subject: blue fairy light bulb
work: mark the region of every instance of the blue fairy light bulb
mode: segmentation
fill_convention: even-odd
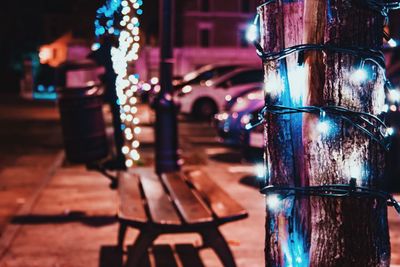
[[[246,32],[246,38],[248,42],[253,42],[257,40],[258,38],[258,29],[256,25],[254,24],[250,24],[247,29]]]
[[[325,135],[329,133],[330,129],[330,125],[328,121],[324,120],[325,121],[320,121],[317,126],[318,131],[323,134],[325,134]]]

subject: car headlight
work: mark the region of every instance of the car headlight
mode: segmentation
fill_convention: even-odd
[[[179,97],[180,95],[180,97],[190,93],[190,91],[191,93],[193,89],[192,86],[188,85],[185,85],[180,91],[178,94]]]
[[[229,116],[228,113],[224,112],[225,113],[220,113],[216,115],[215,114],[215,118],[219,121],[225,121],[228,117]]]

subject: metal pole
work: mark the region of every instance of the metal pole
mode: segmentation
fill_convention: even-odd
[[[173,87],[172,84],[173,62],[173,34],[172,30],[173,20],[173,12],[174,0],[161,0],[160,11],[160,42],[161,46],[160,53],[160,80],[161,90],[156,100],[156,121],[155,125],[156,147],[155,153],[156,155],[156,173],[161,174],[161,173],[177,171],[181,168],[178,163],[179,159],[178,152],[178,141],[177,120],[176,115],[177,111],[172,98]]]

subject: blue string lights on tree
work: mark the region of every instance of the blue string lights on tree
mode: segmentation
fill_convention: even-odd
[[[116,91],[120,108],[120,115],[125,141],[122,151],[126,158],[125,165],[130,168],[136,162],[140,160],[140,155],[138,151],[140,144],[137,137],[141,131],[139,125],[140,121],[137,115],[138,109],[135,105],[137,104],[138,100],[135,95],[138,89],[139,79],[139,75],[129,73],[130,63],[138,59],[138,53],[140,46],[140,28],[139,16],[143,14],[141,7],[143,4],[143,0],[108,0],[106,4],[98,9],[95,24],[95,33],[98,38],[105,34],[118,36],[118,47],[112,47],[111,54],[114,70],[117,75],[116,82]]]
[[[107,0],[106,4],[105,4],[98,9],[96,13],[96,18],[94,23],[95,27],[95,34],[97,38],[101,37],[101,36],[106,34],[110,34],[118,36],[119,32],[117,25],[115,25],[115,21],[119,19],[120,15],[121,7],[121,0]]]
[[[270,100],[283,89],[284,85],[281,77],[276,73],[265,78],[265,89],[266,103],[264,107],[254,119],[245,126],[246,130],[250,130],[263,123],[268,114],[275,116],[298,113],[307,113],[319,115],[319,122],[315,127],[322,135],[329,135],[334,120],[341,120],[356,128],[373,140],[380,144],[385,150],[389,149],[391,139],[390,136],[395,134],[395,128],[387,127],[384,121],[384,113],[389,111],[388,102],[382,107],[381,114],[377,116],[363,112],[358,112],[339,106],[332,105],[320,106],[304,106],[292,107],[272,104]],[[381,70],[384,76],[384,84],[387,100],[400,99],[399,89],[393,87],[385,75],[385,61],[383,53],[377,50],[360,47],[350,47],[336,46],[330,43],[320,44],[302,44],[289,47],[277,52],[265,52],[258,41],[260,37],[260,31],[258,26],[260,22],[259,15],[254,18],[253,24],[249,25],[246,35],[247,40],[254,44],[258,55],[264,63],[281,61],[294,53],[298,53],[298,66],[289,74],[296,77],[305,76],[302,72],[304,61],[304,51],[322,51],[326,53],[336,53],[353,55],[359,63],[348,77],[350,82],[362,86],[367,80],[372,78],[368,72],[368,68],[377,68]],[[370,189],[362,186],[357,186],[358,179],[357,175],[361,172],[359,168],[352,168],[349,183],[318,186],[306,186],[302,187],[280,186],[262,184],[260,192],[267,195],[267,204],[272,211],[280,208],[282,200],[290,196],[313,196],[336,197],[347,197],[351,196],[373,198],[380,198],[386,200],[388,205],[394,207],[400,214],[400,204],[389,194],[383,191]],[[365,5],[383,15],[388,23],[388,11],[400,8],[400,1],[390,2],[383,2],[375,0],[369,0],[360,4]],[[385,32],[385,38],[391,47],[399,44]],[[263,4],[258,8],[276,1],[271,0]],[[268,178],[267,170],[263,178]]]

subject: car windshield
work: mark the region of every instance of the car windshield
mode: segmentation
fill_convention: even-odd
[[[247,109],[251,108],[255,106],[262,106],[262,105],[264,101],[264,94],[262,90],[257,90],[259,91],[253,91],[237,98],[231,109],[232,112],[241,112]]]
[[[238,67],[235,65],[232,65],[228,66],[220,66],[198,72],[197,70],[186,75],[185,76],[182,83],[187,84],[185,85],[197,84],[201,83],[201,82],[209,80],[223,75],[233,70]]]

